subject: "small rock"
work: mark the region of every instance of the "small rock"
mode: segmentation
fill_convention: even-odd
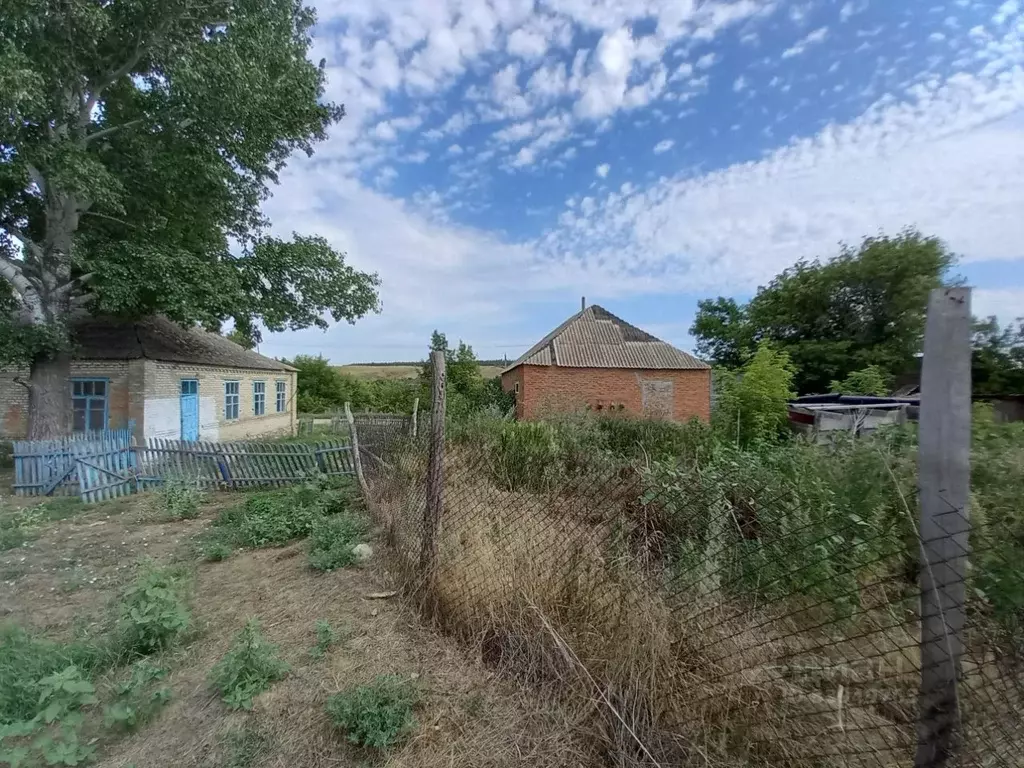
[[[373,548],[368,544],[362,543],[354,546],[352,550],[353,553],[359,562],[364,562],[372,557],[373,553]]]

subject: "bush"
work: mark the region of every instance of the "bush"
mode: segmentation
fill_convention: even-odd
[[[191,615],[184,598],[185,584],[180,570],[169,568],[159,568],[151,564],[145,566],[141,574],[125,592],[122,601],[119,625],[123,650],[131,654],[146,655],[168,647],[188,628]]]
[[[164,679],[169,672],[167,668],[154,665],[146,660],[140,660],[133,664],[129,678],[114,688],[118,699],[104,709],[104,721],[109,726],[116,726],[128,731],[133,731],[145,724],[155,716],[160,709],[171,700],[171,689],[163,685],[154,688],[154,684]]]
[[[327,701],[326,710],[333,723],[345,732],[349,741],[361,746],[383,749],[398,743],[417,726],[412,710],[419,698],[419,693],[411,683],[393,675],[383,675],[376,678],[371,684],[352,688],[331,696]]]
[[[289,668],[278,656],[278,648],[264,638],[255,619],[251,619],[238,634],[231,648],[221,660],[210,670],[209,685],[220,694],[224,702],[232,709],[251,709],[255,697],[270,687],[272,683],[284,677]]]
[[[41,680],[70,666],[85,668],[92,666],[96,653],[78,644],[65,645],[34,637],[19,626],[4,623],[0,628],[0,725],[32,719],[38,712],[41,693]]]
[[[310,535],[309,563],[314,569],[328,571],[354,564],[357,558],[352,549],[366,533],[368,526],[362,518],[350,513],[346,513],[316,520],[313,524]]]
[[[318,619],[315,624],[316,642],[315,646],[310,651],[310,655],[315,658],[322,658],[327,652],[338,640],[338,635],[327,620]]]
[[[199,507],[205,499],[205,495],[195,482],[181,477],[173,477],[167,479],[158,489],[157,496],[161,512],[170,520],[178,520],[195,519],[199,514]]]

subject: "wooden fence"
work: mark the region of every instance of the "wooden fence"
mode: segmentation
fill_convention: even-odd
[[[334,476],[355,474],[351,445],[346,441],[326,441],[307,444],[292,444],[241,441],[223,443],[149,439],[143,447],[134,445],[129,429],[91,438],[73,438],[51,441],[18,441],[15,445],[15,493],[19,495],[80,495],[85,502],[92,502],[119,497],[158,485],[172,477],[206,488],[242,488],[285,485],[300,481],[315,473]]]

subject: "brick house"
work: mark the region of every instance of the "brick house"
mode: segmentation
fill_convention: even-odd
[[[92,319],[79,323],[74,330],[75,339],[70,382],[73,430],[119,428],[134,420],[136,437],[223,441],[250,437],[294,434],[296,425],[296,369],[244,348],[220,336],[197,329],[185,329],[164,318],[154,317],[139,321]],[[0,439],[16,439],[27,434],[27,389],[17,380],[27,378],[27,370],[0,369]]]
[[[502,388],[515,393],[517,418],[536,418],[550,412],[580,410],[624,412],[639,416],[684,421],[695,417],[708,422],[711,408],[711,369],[707,364],[626,322],[599,306],[593,305],[581,310],[551,332],[502,372]]]

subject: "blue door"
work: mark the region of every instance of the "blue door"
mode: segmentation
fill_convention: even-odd
[[[181,439],[185,441],[197,441],[199,437],[199,411],[198,380],[192,379],[181,379],[180,402],[181,426]]]

